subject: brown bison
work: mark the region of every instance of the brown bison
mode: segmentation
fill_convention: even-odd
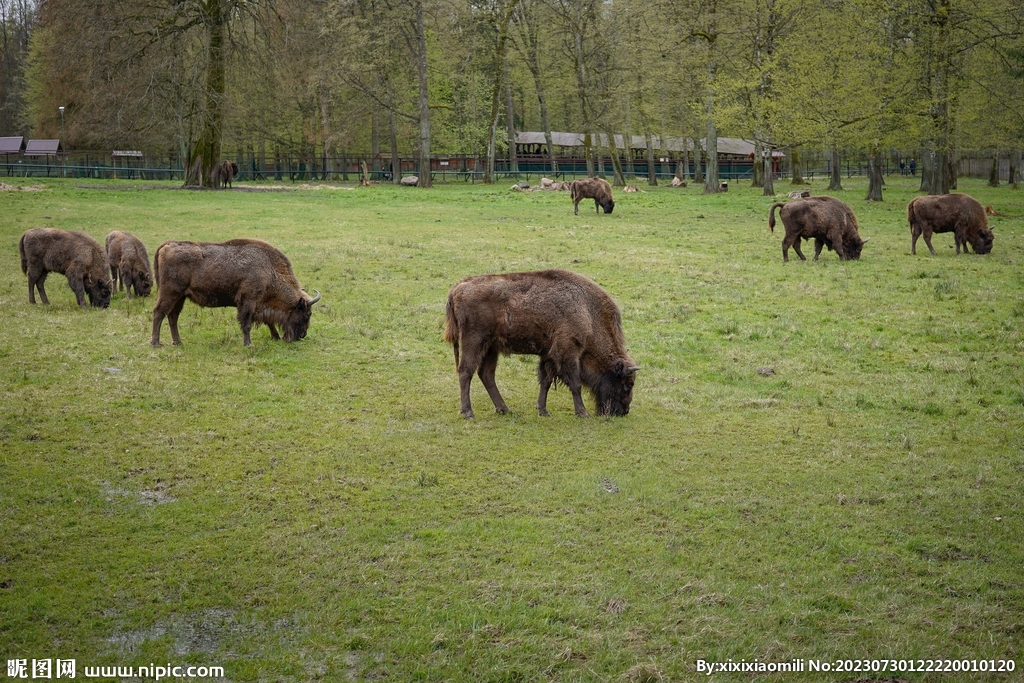
[[[214,189],[220,189],[223,187],[231,187],[233,179],[238,173],[238,167],[236,162],[225,160],[220,164],[215,166],[211,171],[211,184]]]
[[[917,197],[908,204],[907,215],[911,230],[912,240],[912,254],[916,254],[916,241],[922,236],[932,255],[936,254],[931,241],[932,233],[953,232],[956,246],[956,253],[960,254],[962,244],[965,254],[969,243],[976,254],[988,254],[992,249],[994,237],[989,226],[985,208],[976,199],[964,194],[949,194],[943,195]]]
[[[605,214],[612,214],[615,203],[612,197],[612,188],[608,182],[600,178],[586,178],[573,181],[570,185],[570,196],[574,203],[574,214],[578,215],[578,203],[585,198],[593,198],[595,202],[595,211],[599,214],[602,208]]]
[[[161,323],[167,315],[174,345],[181,344],[177,322],[186,298],[203,307],[236,307],[246,346],[250,345],[250,330],[254,324],[266,323],[273,339],[280,339],[276,327],[281,326],[286,343],[305,337],[310,321],[312,305],[321,299],[319,293],[313,298],[303,291],[292,270],[289,260],[278,250],[266,242],[253,239],[235,239],[220,243],[168,241],[160,245],[154,254],[154,268],[159,294],[153,313],[152,345],[159,348]]]
[[[27,231],[20,237],[19,246],[22,272],[28,276],[29,302],[35,304],[34,289],[38,289],[42,304],[49,303],[44,287],[45,280],[49,272],[57,272],[65,275],[79,305],[84,308],[86,294],[92,306],[105,308],[109,306],[111,295],[110,277],[107,267],[107,261],[98,242],[87,233],[49,228],[36,228]]]
[[[814,261],[818,259],[823,246],[835,251],[841,260],[855,260],[860,258],[863,245],[871,238],[863,239],[859,236],[857,220],[849,206],[837,199],[827,196],[801,198],[784,203],[775,203],[770,207],[769,228],[774,233],[776,207],[781,207],[780,216],[786,231],[782,246],[784,261],[788,262],[788,250],[792,246],[801,260],[806,260],[800,248],[800,239],[815,239]]]
[[[116,291],[124,290],[128,298],[131,298],[133,289],[136,296],[145,297],[151,294],[153,279],[146,249],[142,242],[133,234],[120,231],[113,231],[107,235],[105,242],[107,260],[112,277],[113,287]]]
[[[581,386],[587,387],[595,398],[597,415],[626,415],[629,410],[637,366],[626,352],[619,308],[604,290],[586,277],[564,270],[543,271],[473,276],[462,280],[451,288],[447,301],[444,339],[453,345],[461,392],[461,414],[468,419],[474,417],[470,399],[470,386],[473,374],[477,372],[498,413],[510,412],[494,382],[499,354],[527,354],[539,356],[538,375],[540,390],[536,405],[541,416],[549,416],[546,405],[548,391],[552,384],[560,381],[569,387],[577,415],[586,418],[588,414],[581,397]]]

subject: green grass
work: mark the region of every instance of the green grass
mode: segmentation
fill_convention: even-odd
[[[912,257],[905,208],[915,187],[892,176],[881,204],[868,203],[857,179],[842,193],[870,240],[860,262],[781,260],[781,232],[767,233],[767,199],[742,184],[711,198],[692,188],[619,195],[613,216],[596,216],[587,201],[575,217],[565,193],[514,194],[501,185],[213,193],[151,188],[153,184],[47,180],[42,192],[0,192],[0,650],[8,658],[76,658],[78,665],[221,664],[231,681],[398,680],[520,681],[699,680],[695,660],[887,658],[1024,659],[1024,337],[1024,194],[961,179],[961,189],[998,208],[993,254],[954,256],[951,235],[935,236],[937,254]],[[150,348],[152,303],[116,297],[109,310],[80,311],[62,276],[50,275],[50,307],[29,305],[16,251],[20,232],[38,225],[85,230],[101,241],[113,228],[134,232],[152,250],[165,239],[263,238],[287,253],[303,286],[323,292],[306,340],[286,345],[259,328],[246,349],[232,309],[200,309],[189,302],[181,317],[182,347]],[[642,365],[629,417],[579,420],[565,388],[552,392],[547,420],[536,415],[535,359],[502,358],[496,380],[514,414],[497,416],[478,380],[472,386],[477,419],[461,420],[452,352],[441,337],[447,289],[469,274],[553,267],[573,268],[600,283],[620,304],[631,355]],[[904,674],[909,680],[1021,680],[1015,675]],[[861,673],[795,676],[806,681],[849,681]],[[785,680],[729,673],[711,680]]]

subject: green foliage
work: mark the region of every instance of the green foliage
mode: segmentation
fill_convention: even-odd
[[[72,657],[91,664],[223,664],[230,680],[538,680],[691,680],[696,659],[931,658],[1020,659],[1021,473],[1024,469],[1021,284],[1024,202],[1018,194],[962,180],[962,189],[999,208],[993,254],[953,256],[951,235],[936,236],[937,256],[911,256],[903,204],[915,195],[913,181],[893,176],[886,205],[863,202],[864,182],[853,178],[846,194],[869,241],[861,261],[781,262],[781,235],[765,230],[770,199],[742,186],[712,197],[690,187],[619,196],[614,215],[573,214],[565,193],[524,193],[460,184],[425,192],[387,187],[197,193],[130,182],[44,181],[46,191],[0,193],[0,304],[7,331],[0,338],[0,472],[0,645],[9,658]],[[139,234],[151,252],[165,239],[263,238],[287,253],[302,284],[322,291],[307,339],[286,345],[259,328],[245,349],[233,310],[184,306],[181,347],[149,347],[152,303],[116,296],[109,310],[79,310],[60,275],[48,279],[51,306],[29,306],[15,246],[22,230],[42,225],[85,230],[100,240],[115,227]],[[550,267],[573,268],[602,284],[620,304],[630,353],[641,365],[632,411],[626,418],[578,420],[564,387],[552,392],[549,418],[537,417],[535,358],[501,358],[496,379],[514,413],[496,416],[475,381],[476,420],[460,419],[452,350],[441,339],[446,294],[452,283],[469,274]],[[816,681],[849,681],[849,674],[822,674]]]

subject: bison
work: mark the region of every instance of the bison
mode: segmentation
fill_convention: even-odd
[[[782,246],[784,261],[788,263],[788,250],[792,246],[801,260],[806,260],[800,248],[800,239],[815,239],[815,251],[814,260],[818,260],[823,245],[835,251],[841,260],[855,260],[860,258],[862,246],[870,240],[859,237],[857,221],[850,207],[841,201],[829,196],[801,198],[785,203],[775,203],[770,207],[769,228],[774,233],[776,207],[781,207],[780,216],[786,231]]]
[[[908,204],[907,215],[912,237],[912,254],[916,254],[916,241],[922,236],[932,255],[936,254],[931,241],[932,233],[953,232],[956,246],[956,253],[960,254],[962,244],[965,254],[969,243],[976,254],[986,254],[992,251],[994,237],[988,223],[985,207],[975,199],[965,194],[949,194],[943,195],[917,197]]]
[[[606,180],[599,178],[586,178],[573,181],[570,185],[570,196],[574,204],[574,214],[578,216],[578,203],[585,198],[593,198],[595,202],[595,211],[599,214],[602,208],[605,214],[611,214],[615,203],[612,197],[612,187]]]
[[[211,171],[210,177],[213,189],[220,189],[223,187],[231,187],[233,179],[238,173],[238,164],[232,161],[226,160],[215,166]]]
[[[581,386],[587,387],[595,398],[597,415],[628,415],[638,367],[626,352],[619,308],[604,290],[586,277],[564,270],[481,275],[465,278],[451,288],[447,301],[444,337],[453,346],[461,393],[461,416],[474,418],[470,400],[470,386],[473,374],[477,372],[499,415],[510,412],[494,382],[499,354],[527,354],[539,356],[538,375],[540,390],[536,406],[540,416],[549,416],[546,405],[548,391],[553,383],[561,382],[569,387],[577,416],[589,417],[581,396]]]
[[[107,261],[99,244],[94,238],[84,232],[45,228],[37,228],[26,231],[20,238],[19,245],[22,272],[28,276],[29,302],[35,304],[34,289],[38,289],[42,304],[50,304],[43,285],[49,272],[57,272],[65,275],[79,305],[86,308],[85,296],[94,307],[108,308],[112,296]]]
[[[167,241],[160,245],[154,254],[154,272],[159,291],[158,299],[153,312],[153,329],[151,345],[160,347],[160,329],[164,316],[168,318],[174,345],[181,344],[177,322],[186,298],[203,307],[235,306],[246,346],[251,345],[250,332],[253,324],[267,324],[273,339],[280,339],[276,327],[281,326],[285,342],[289,342],[304,338],[309,325],[312,307],[320,298],[319,291],[314,298],[303,291],[292,270],[289,260],[278,250],[266,242],[253,239],[235,239],[220,243],[177,241]]]
[[[150,295],[153,282],[152,272],[145,247],[139,239],[130,233],[115,230],[108,234],[105,241],[107,260],[112,277],[113,286],[117,291],[124,290],[128,298],[131,298],[133,289],[136,296],[145,297]]]

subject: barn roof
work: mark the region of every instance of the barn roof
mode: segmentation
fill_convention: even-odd
[[[16,137],[0,137],[0,154],[19,154],[24,150],[25,146],[24,138],[20,136]]]
[[[48,156],[57,155],[63,153],[63,148],[59,139],[45,139],[43,140],[29,140],[24,151],[24,156]]]
[[[748,157],[754,156],[754,143],[745,139],[718,137],[718,153]],[[693,142],[688,138],[652,135],[652,147],[657,150],[674,151],[693,150]],[[578,147],[584,145],[584,133],[551,132],[553,145],[565,147]],[[546,144],[544,132],[517,132],[515,136],[515,144]],[[645,137],[633,135],[630,144],[631,149],[646,149]],[[596,144],[607,148],[607,134],[593,135]],[[614,135],[616,149],[625,149],[624,135]],[[777,149],[772,152],[773,157],[785,157],[784,153]],[[705,148],[704,140],[700,139],[701,149]]]

